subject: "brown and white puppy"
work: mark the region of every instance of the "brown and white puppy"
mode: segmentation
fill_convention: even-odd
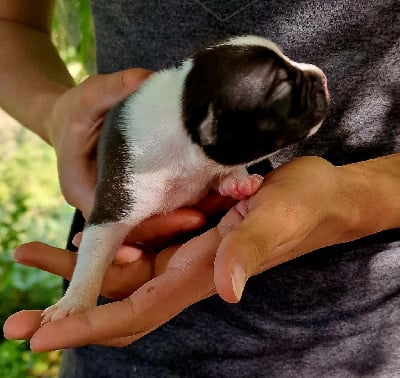
[[[292,62],[270,41],[256,36],[245,36],[231,39],[200,51],[191,58],[184,61],[181,66],[153,74],[142,86],[139,91],[131,95],[108,114],[102,132],[99,144],[99,178],[95,196],[95,205],[85,228],[79,249],[77,262],[70,285],[63,298],[43,312],[43,324],[95,306],[104,274],[130,229],[153,215],[195,203],[213,187],[218,188],[221,194],[243,199],[255,193],[261,184],[262,177],[247,174],[246,167],[267,157],[283,147],[309,137],[318,130],[328,109],[329,97],[325,75],[314,65]]]

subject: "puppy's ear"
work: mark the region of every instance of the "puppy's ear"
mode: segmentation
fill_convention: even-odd
[[[216,144],[217,140],[217,123],[215,119],[214,112],[214,107],[211,102],[208,107],[207,115],[200,125],[199,128],[199,133],[200,141],[203,146],[212,145]]]

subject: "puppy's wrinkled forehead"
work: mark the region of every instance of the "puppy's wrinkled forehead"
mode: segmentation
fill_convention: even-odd
[[[272,43],[264,45],[247,43],[240,43],[241,37],[230,42],[210,47],[200,52],[193,57],[193,65],[191,71],[186,80],[186,92],[199,93],[199,98],[194,99],[198,105],[203,101],[211,100],[206,98],[207,93],[211,96],[213,101],[218,101],[222,107],[226,106],[238,108],[256,106],[260,99],[260,96],[264,97],[268,90],[277,80],[282,81],[288,78],[290,72],[297,69],[289,64],[276,46]]]
[[[275,52],[275,53],[283,58],[287,59],[277,45],[270,40],[257,36],[250,35],[248,36],[244,36],[234,37],[230,39],[224,41],[223,43],[217,44],[214,47],[225,45],[238,46],[260,46],[268,49]]]
[[[247,36],[234,38],[200,51],[188,62],[187,72],[182,95],[182,113],[184,124],[193,141],[200,145],[209,157],[224,164],[240,164],[256,160],[290,144],[295,143],[313,134],[320,126],[327,112],[329,100],[326,77],[320,69],[314,65],[294,62],[287,57],[270,41],[260,37]]]

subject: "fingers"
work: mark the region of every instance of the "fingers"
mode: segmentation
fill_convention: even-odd
[[[211,192],[192,208],[182,208],[166,214],[155,216],[147,220],[131,231],[126,241],[128,243],[141,243],[150,248],[160,248],[170,243],[178,236],[183,233],[193,231],[205,225],[207,216],[212,216],[221,211],[225,211],[232,207],[237,202],[230,198],[224,197],[215,192]]]
[[[138,89],[143,82],[152,72],[138,67],[109,74],[98,75],[88,78],[81,85],[81,105],[89,111],[88,116],[92,118],[92,120],[96,120],[112,107],[122,100],[130,94]]]
[[[6,321],[3,328],[4,336],[9,339],[24,340],[30,339],[39,328],[41,326],[42,316],[42,310],[24,310],[10,316]],[[155,274],[158,275],[165,272],[167,264],[171,257],[178,247],[176,246],[169,248],[158,255],[158,256],[155,268]],[[95,343],[97,344],[120,347],[130,344],[134,339],[139,337],[139,335],[124,337],[101,340]],[[26,250],[28,249],[22,247],[17,251],[21,259],[25,258],[28,261]],[[39,243],[30,243],[33,244],[41,244]]]
[[[125,245],[119,249],[116,258],[117,264],[112,264],[106,272],[101,289],[101,294],[109,298],[117,299],[124,298],[153,277],[154,271],[154,255],[150,253],[144,253],[136,248]],[[195,210],[187,209],[181,209],[163,216],[153,217],[133,230],[129,237],[131,242],[145,244],[149,248],[154,248],[170,241],[182,232],[195,229],[203,225],[205,221],[203,215]],[[14,257],[16,261],[23,265],[36,267],[51,273],[59,275],[70,281],[76,262],[76,254],[38,242],[23,244],[17,248]],[[79,243],[79,236],[74,241]],[[163,264],[157,263],[158,267]]]
[[[218,248],[215,260],[214,279],[217,291],[221,298],[230,303],[235,303],[240,300],[245,284],[249,275],[246,269],[247,265],[240,259],[236,258],[239,253],[249,253],[246,242],[233,238],[237,229],[243,230],[242,222],[249,212],[249,200],[243,200],[231,209],[223,218],[217,227],[219,233],[222,240]],[[235,243],[239,243],[238,247]]]
[[[67,202],[80,209],[85,216],[89,215],[93,205],[93,194],[96,181],[96,163],[95,159],[97,143],[101,126],[106,112],[137,89],[150,74],[147,70],[136,68],[108,74],[92,76],[76,87],[72,88],[59,98],[52,111],[48,121],[52,127],[51,143],[55,148],[57,155],[58,170],[62,192]]]
[[[129,245],[136,245],[141,244],[148,250],[159,249],[169,244],[183,233],[193,231],[205,225],[206,221],[205,215],[198,210],[186,208],[182,208],[169,213],[158,215],[146,220],[132,230],[126,238],[125,243]],[[217,199],[213,205],[209,205],[208,210],[211,214],[211,206],[220,206],[224,202]],[[79,234],[75,236],[73,243],[78,246],[80,242],[81,236]]]
[[[215,282],[218,293],[227,302],[234,303],[240,300],[247,280],[251,276],[283,263],[297,256],[297,252],[293,249],[302,242],[312,230],[315,224],[315,220],[305,221],[311,217],[305,214],[304,219],[297,214],[293,215],[294,219],[289,216],[284,204],[275,202],[274,206],[281,210],[280,215],[271,209],[273,205],[267,206],[251,207],[252,200],[250,200],[249,212],[236,227],[226,234],[217,251],[215,262]]]
[[[104,296],[116,300],[123,299],[127,297],[138,288],[153,278],[154,272],[155,256],[142,253],[140,257],[136,261],[116,264],[112,264],[108,269],[104,277],[100,292]],[[120,250],[124,251],[126,255],[133,254],[127,249],[133,249],[129,247],[125,246]]]
[[[17,248],[14,255],[14,260],[22,265],[35,267],[48,272],[56,274],[70,281],[76,261],[76,254],[66,251],[66,250],[50,246],[46,244],[38,242],[32,242],[21,245]]]
[[[47,324],[39,329],[33,336],[31,340],[31,349],[37,352],[84,345],[88,344],[111,343],[111,345],[121,345],[125,342],[132,342],[163,324],[190,305],[215,293],[215,289],[213,281],[213,266],[216,247],[220,241],[219,233],[213,229],[200,237],[193,239],[177,251],[169,260],[166,268],[161,275],[148,282],[125,300],[101,306],[81,314],[74,315],[69,318]]]
[[[42,310],[23,310],[10,316],[5,322],[3,328],[3,334],[6,339],[21,340],[29,340],[39,328],[41,325],[42,315]],[[138,336],[132,336],[108,339],[95,343],[101,345],[117,347],[121,347],[126,346],[133,342]]]
[[[42,310],[30,310],[28,311],[24,310],[14,314],[8,318],[4,324],[3,329],[4,334],[5,338],[9,339],[24,340],[30,339],[37,329],[40,327]]]
[[[266,177],[264,184],[256,194],[249,199],[247,211],[242,212],[243,220],[237,223],[237,227],[230,227],[231,231],[226,233],[217,251],[215,262],[215,282],[218,293],[223,299],[229,302],[236,302],[240,300],[247,279],[251,276],[288,261],[312,250],[326,245],[326,241],[320,239],[312,243],[307,242],[311,236],[319,235],[315,232],[319,226],[325,224],[327,206],[331,206],[331,192],[334,185],[331,179],[331,166],[313,158],[302,158],[279,168]],[[218,228],[223,228],[229,218],[225,218]],[[320,230],[319,234],[325,235]]]
[[[122,250],[122,254],[136,255],[136,258],[128,262],[116,264],[112,264],[107,271],[103,280],[101,290],[101,294],[109,298],[116,299],[124,298],[128,296],[141,285],[148,281],[153,277],[154,267],[154,256],[150,254],[138,253],[137,249],[133,251],[127,251],[130,247],[125,246]],[[17,248],[14,257],[16,261],[22,265],[36,267],[48,272],[58,275],[70,281],[72,276],[76,261],[77,254],[58,248],[52,247],[43,243],[34,242],[22,245]],[[127,256],[124,256],[126,262],[128,260]]]
[[[126,239],[126,243],[142,243],[148,248],[159,248],[169,243],[182,233],[192,231],[201,227],[205,224],[205,218],[203,214],[195,210],[186,208],[182,208],[166,214],[164,215],[158,215],[146,220],[132,230]]]
[[[206,197],[199,201],[200,202],[193,207],[200,211],[207,216],[212,216],[222,211],[226,211],[232,207],[237,201],[229,197],[225,197],[214,191],[211,191]]]
[[[132,230],[125,241],[126,244],[131,245],[143,244],[147,249],[158,249],[171,243],[172,241],[183,233],[193,231],[205,225],[206,221],[206,216],[210,216],[221,210],[226,210],[231,207],[234,203],[230,198],[223,197],[216,193],[211,193],[197,205],[195,209],[185,208],[178,209],[172,212],[162,215],[158,215],[146,220]],[[73,244],[79,246],[82,235],[80,233],[74,236]]]

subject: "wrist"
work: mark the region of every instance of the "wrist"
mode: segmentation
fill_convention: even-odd
[[[13,22],[11,17],[8,21],[3,18],[0,22],[0,34],[2,38],[2,53],[0,57],[0,80],[1,84],[0,93],[0,103],[2,108],[26,127],[51,144],[51,125],[45,121],[49,112],[58,97],[68,88],[74,86],[74,82],[51,40],[49,32],[24,22]],[[43,9],[42,15],[46,14],[46,9]],[[41,25],[44,23],[39,20]]]
[[[55,141],[56,128],[59,126],[54,117],[56,104],[58,100],[69,88],[55,83],[54,84],[51,89],[37,96],[32,104],[32,108],[36,110],[36,116],[30,117],[30,124],[26,125],[28,128],[38,135],[49,144],[54,147]]]
[[[49,144],[54,147],[56,146],[57,135],[60,127],[62,127],[56,119],[57,113],[57,102],[70,88],[55,83],[49,91],[36,98],[35,108],[40,118],[33,119],[34,125],[31,125],[30,129],[36,133]]]
[[[337,167],[339,190],[341,193],[342,201],[347,204],[348,211],[345,226],[344,238],[350,240],[379,232],[383,230],[391,229],[400,227],[400,155],[389,156],[353,164]]]

